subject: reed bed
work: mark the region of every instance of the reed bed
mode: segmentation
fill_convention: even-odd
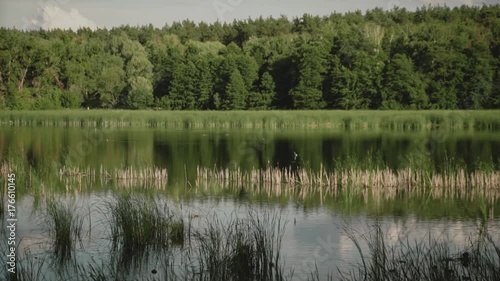
[[[157,190],[166,190],[171,186],[185,185],[207,190],[215,186],[221,189],[232,189],[236,192],[250,192],[275,196],[292,195],[302,198],[319,193],[321,198],[334,197],[348,193],[368,195],[378,198],[393,199],[404,194],[413,195],[430,195],[434,198],[500,198],[500,171],[491,163],[478,163],[475,170],[468,170],[465,164],[457,164],[451,159],[445,160],[445,165],[438,170],[427,160],[423,161],[410,159],[409,167],[393,170],[386,167],[384,163],[368,160],[360,164],[358,160],[348,160],[337,164],[334,169],[327,169],[321,164],[319,169],[314,170],[306,166],[282,168],[270,166],[262,169],[253,169],[206,167],[199,166],[192,172],[195,176],[180,182],[169,181],[169,171],[165,168],[152,166],[117,168],[110,168],[103,166],[96,168],[89,167],[55,166],[47,168],[46,175],[40,175],[24,163],[4,162],[0,164],[0,171],[5,172],[15,169],[19,179],[19,186],[28,187],[36,186],[35,192],[44,193],[48,186],[60,186],[68,192],[81,190],[97,185],[129,190],[139,188]]]
[[[278,196],[283,193],[288,194],[293,193],[304,194],[319,190],[323,195],[336,195],[346,188],[351,188],[357,190],[366,190],[374,192],[381,191],[392,194],[406,192],[416,194],[426,192],[431,189],[434,195],[453,196],[464,193],[471,194],[482,194],[486,196],[500,193],[500,171],[475,171],[468,174],[463,168],[451,173],[435,173],[424,170],[408,168],[395,171],[387,168],[379,169],[362,169],[350,168],[332,171],[328,171],[321,166],[318,172],[304,168],[295,169],[291,168],[282,168],[269,167],[265,169],[253,169],[245,172],[239,168],[216,168],[198,167],[196,186],[209,186],[214,183],[223,186],[236,186],[243,190],[260,191],[264,190],[269,193]]]
[[[366,167],[345,165],[335,170],[327,170],[321,165],[318,171],[306,168],[288,168],[268,167],[264,169],[243,170],[239,168],[211,168],[198,166],[196,170],[196,178],[194,182],[189,184],[201,188],[205,188],[216,185],[225,188],[232,188],[277,196],[294,194],[300,197],[304,197],[311,193],[320,192],[321,196],[337,196],[348,189],[358,192],[370,193],[374,196],[389,199],[393,198],[404,193],[420,195],[431,193],[434,198],[498,198],[500,194],[500,171],[494,170],[477,170],[469,173],[465,168],[456,167],[445,169],[439,173],[424,167],[420,168],[405,168],[397,170],[379,167]],[[168,171],[164,168],[153,167],[133,168],[134,167],[109,169],[102,167],[98,170],[90,168],[85,169],[65,167],[59,169],[59,178],[69,186],[86,181],[108,183],[113,182],[117,187],[130,189],[138,186],[158,190],[165,190],[168,185]]]
[[[140,186],[144,188],[150,188],[158,190],[165,189],[168,181],[168,173],[166,168],[152,167],[147,167],[137,168],[133,167],[109,169],[103,166],[101,166],[98,170],[88,167],[83,169],[79,167],[72,167],[64,166],[59,169],[59,179],[65,182],[67,186],[73,184],[87,181],[90,182],[95,182],[97,178],[102,183],[110,183],[111,180],[116,186],[127,189],[134,188]]]
[[[0,111],[0,126],[37,126],[52,127],[56,126],[73,127],[143,127],[166,128],[305,128],[340,128],[344,129],[367,128],[385,128],[397,130],[405,130],[428,129],[437,127],[455,129],[496,129],[500,128],[499,110],[461,111],[346,111],[338,110],[294,111],[160,111],[144,110],[140,111],[120,110],[55,110],[50,111]]]

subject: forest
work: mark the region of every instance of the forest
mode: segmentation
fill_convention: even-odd
[[[412,11],[396,7],[388,11],[378,8],[364,12],[332,13],[328,16],[305,15],[290,19],[286,17],[236,20],[231,23],[195,23],[189,19],[159,28],[151,26],[122,26],[109,29],[49,30],[25,31],[0,27],[0,110],[33,110],[71,108],[194,110],[341,109],[479,109],[500,108],[500,4],[480,7],[463,6],[454,8],[439,6],[428,6]]]

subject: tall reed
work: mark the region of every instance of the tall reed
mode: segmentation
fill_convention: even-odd
[[[216,168],[198,167],[196,186],[203,187],[216,183],[225,186],[237,186],[244,190],[263,189],[276,195],[293,192],[306,193],[320,189],[326,194],[336,195],[342,188],[351,188],[358,190],[384,191],[389,193],[406,192],[425,192],[430,188],[435,193],[449,193],[454,194],[458,192],[483,192],[487,194],[495,194],[500,192],[500,171],[479,171],[469,172],[462,168],[457,168],[451,172],[435,173],[425,169],[417,169],[410,167],[394,171],[388,168],[364,169],[359,169],[355,167],[343,168],[339,170],[328,171],[322,166],[319,171],[303,168],[286,168],[268,167],[264,169],[255,169],[244,171],[239,168]]]

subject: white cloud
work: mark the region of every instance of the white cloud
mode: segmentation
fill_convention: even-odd
[[[95,23],[84,16],[76,9],[72,8],[68,10],[61,8],[57,6],[45,6],[37,9],[37,12],[32,15],[32,17],[27,20],[26,25],[26,29],[38,29],[40,28],[49,30],[52,29],[69,29],[76,30],[81,27],[88,27],[92,29],[96,29],[98,27]]]

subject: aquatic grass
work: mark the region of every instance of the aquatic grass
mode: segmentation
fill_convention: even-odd
[[[97,260],[93,258],[91,260],[89,263],[83,264],[78,265],[77,270],[80,276],[81,280],[102,281],[121,280],[119,273],[119,269],[115,259],[111,257],[109,260],[105,260],[101,259]]]
[[[49,281],[54,279],[50,278],[49,277],[48,271],[51,267],[51,261],[49,258],[41,256],[36,256],[32,254],[27,250],[22,257],[18,255],[16,262],[16,269],[15,273],[11,273],[7,271],[7,265],[0,267],[0,280],[19,281]],[[0,251],[3,253],[7,253],[7,243],[0,243]]]
[[[341,279],[346,281],[359,280],[375,281],[416,280],[440,281],[445,280],[476,280],[481,281],[500,280],[500,253],[497,242],[493,241],[490,236],[486,235],[486,239],[480,236],[474,241],[470,241],[469,246],[461,249],[453,249],[444,241],[434,238],[430,234],[421,240],[411,241],[407,238],[399,238],[395,245],[386,245],[384,234],[377,222],[371,232],[367,235],[358,235],[354,230],[347,226],[343,227],[346,233],[356,247],[361,258],[361,262],[355,266],[357,268],[347,271],[341,271]],[[361,244],[367,243],[369,253],[363,252]]]
[[[101,281],[116,280],[116,278],[110,277],[110,270],[107,269],[103,267],[99,267],[92,264],[90,264],[85,270],[88,279],[87,280],[97,281]]]
[[[47,281],[51,279],[47,277],[45,272],[47,265],[43,264],[47,262],[36,260],[32,258],[28,258],[18,262],[17,270],[15,274],[10,274],[6,280],[17,281]]]
[[[83,223],[83,219],[80,215],[76,214],[76,208],[71,208],[63,203],[51,199],[47,204],[47,210],[46,210],[48,217],[47,219],[49,228],[49,233],[52,238],[52,246],[53,252],[60,263],[63,263],[72,257],[72,253],[75,249],[75,245],[79,240],[81,243],[81,238]]]
[[[185,239],[185,224],[183,219],[181,218],[180,218],[176,220],[172,219],[169,226],[169,236],[170,240],[173,245],[184,245]]]
[[[107,202],[107,209],[109,213],[109,220],[111,227],[111,237],[112,247],[115,252],[119,252],[122,257],[122,265],[126,265],[131,262],[140,260],[146,252],[151,251],[161,252],[170,250],[170,246],[177,245],[183,245],[185,237],[184,232],[184,223],[181,218],[177,219],[171,212],[162,209],[155,200],[129,194],[119,195],[114,201]]]
[[[199,267],[195,269],[196,280],[284,280],[282,262],[280,254],[281,250],[281,243],[285,224],[281,220],[281,216],[274,214],[259,214],[255,212],[249,212],[246,220],[233,216],[226,223],[215,215],[207,219],[205,227],[195,232],[194,237],[198,244]]]
[[[0,111],[0,126],[57,126],[80,127],[137,127],[160,128],[299,128],[328,128],[349,129],[386,128],[392,130],[428,130],[432,128],[467,129],[480,129],[491,130],[500,128],[499,110],[457,111],[369,111],[365,110],[355,111],[329,110],[303,111],[192,111],[163,111],[143,110],[139,111],[123,110],[52,110],[48,111]]]

